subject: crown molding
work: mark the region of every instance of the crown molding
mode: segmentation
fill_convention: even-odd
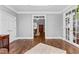
[[[74,7],[71,5],[67,7],[63,10],[58,12],[54,12],[50,11],[52,12],[46,11],[42,12],[38,11],[33,12],[35,11],[17,11],[11,7],[7,5],[4,5],[4,6],[18,14],[60,14],[64,13],[67,9]]]
[[[19,14],[61,14],[61,12],[50,12],[48,11],[44,12],[46,11],[42,12],[38,11],[32,12],[34,11],[30,11],[28,12],[16,12]]]
[[[16,13],[17,13],[17,11],[11,7],[7,5],[4,5],[5,7],[11,10]]]
[[[53,12],[45,11],[43,12],[37,11],[33,12],[35,11],[27,11],[29,12],[25,11],[17,11],[11,7],[7,5],[4,5],[5,7],[13,11],[18,14],[61,14],[61,10],[60,12]]]
[[[71,5],[67,7],[60,13],[63,13],[69,9],[74,8],[78,7],[76,6],[78,5]]]

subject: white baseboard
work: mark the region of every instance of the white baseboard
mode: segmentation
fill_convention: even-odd
[[[64,39],[61,37],[45,37],[45,39]],[[16,39],[33,39],[33,37],[16,37]]]
[[[16,37],[16,39],[33,39],[33,37]]]
[[[63,39],[63,37],[45,37],[45,39]]]

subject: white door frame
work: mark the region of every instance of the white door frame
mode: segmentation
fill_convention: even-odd
[[[33,22],[34,16],[44,16],[45,18],[45,24],[46,26],[46,15],[44,14],[36,14],[32,15],[32,35],[34,39],[34,29],[33,31],[34,27],[33,28],[34,23]],[[45,25],[44,28],[45,33],[46,31],[46,27]]]

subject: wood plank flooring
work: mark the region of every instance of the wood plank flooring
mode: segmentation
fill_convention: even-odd
[[[21,40],[17,40],[11,43],[10,46],[10,52],[8,53],[13,54],[22,54],[30,49],[34,46],[38,44],[39,43],[42,41],[39,41],[39,39],[19,39]],[[67,42],[60,39],[45,39],[47,40],[41,42],[47,44],[53,46],[54,46],[61,49],[66,50],[68,54],[79,54],[79,48],[78,48]]]
[[[38,36],[33,39],[20,39],[16,40],[11,43],[10,42],[9,51],[10,49],[9,54],[23,54],[24,53],[36,45],[41,42],[42,43],[50,45],[61,49],[66,50],[67,53],[70,54],[79,54],[79,48],[67,42],[62,40],[63,39],[45,39],[44,33],[43,35]],[[4,49],[1,49],[1,53],[2,51]],[[7,51],[6,49],[5,51]]]
[[[24,52],[25,51],[29,50],[32,46],[32,40],[28,39],[21,39],[23,40],[19,39],[21,40],[17,40],[11,43],[10,45],[10,49],[9,53],[12,54],[20,54]]]
[[[61,49],[66,50],[67,53],[70,54],[79,54],[79,48],[63,40],[59,39],[49,39],[51,40],[47,39],[46,42],[46,44],[53,46],[54,46]]]

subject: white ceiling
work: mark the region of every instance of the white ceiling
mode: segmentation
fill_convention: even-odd
[[[60,12],[67,8],[68,7],[70,6],[68,5],[43,5],[45,6],[41,5],[7,5],[7,7],[17,12]]]

